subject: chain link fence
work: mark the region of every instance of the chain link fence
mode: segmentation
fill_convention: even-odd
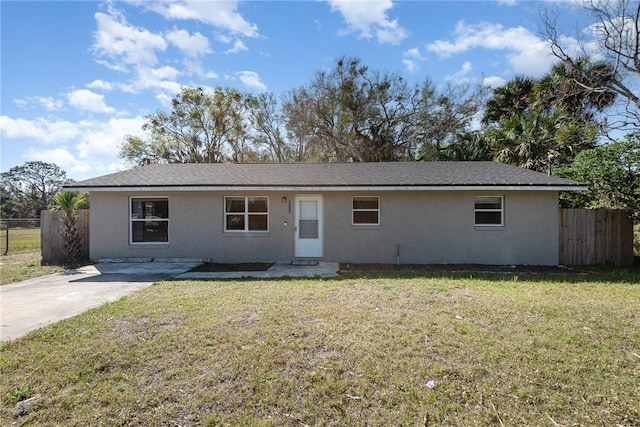
[[[40,218],[2,218],[0,221],[0,254],[5,255],[22,252],[39,251],[41,239],[40,230],[41,222]]]

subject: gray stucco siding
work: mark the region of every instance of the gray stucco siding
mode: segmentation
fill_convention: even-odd
[[[558,264],[558,192],[490,192],[413,192],[379,193],[381,223],[378,227],[351,226],[350,216],[339,212],[350,212],[351,195],[331,194],[325,196],[327,227],[325,246],[326,254],[334,260],[357,263],[363,262],[396,263],[397,245],[400,245],[400,263],[437,263],[527,264],[552,265]],[[474,225],[474,198],[481,195],[504,196],[504,226],[494,227],[478,227]]]
[[[558,194],[554,191],[505,191],[499,192],[445,191],[345,192],[324,193],[324,261],[396,263],[396,245],[400,244],[400,263],[459,263],[556,265],[558,261]],[[91,192],[90,254],[93,259],[146,257],[210,259],[217,262],[286,261],[294,258],[294,200],[296,192],[216,192],[212,191],[184,192],[159,192]],[[129,197],[169,197],[169,244],[131,244],[129,236]],[[224,196],[269,196],[268,232],[234,233],[224,231]],[[474,197],[481,195],[504,196],[504,227],[474,227]],[[352,196],[380,196],[380,226],[352,226]]]
[[[176,192],[171,193],[161,192],[130,193],[122,192],[93,192],[92,197],[92,225],[90,229],[90,255],[92,259],[113,258],[144,258],[148,257],[175,258],[198,258],[214,260],[220,262],[275,261],[290,258],[293,248],[292,235],[287,237],[287,230],[283,230],[285,207],[281,202],[281,196],[255,192],[250,193]],[[169,243],[143,243],[131,244],[129,236],[129,198],[133,197],[169,197]],[[234,195],[269,196],[269,231],[252,233],[224,233],[224,197]]]

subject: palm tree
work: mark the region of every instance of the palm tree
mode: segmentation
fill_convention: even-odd
[[[549,111],[542,108],[535,108],[519,115],[515,115],[503,121],[500,127],[491,129],[486,133],[486,137],[496,149],[495,160],[542,172],[547,169],[549,156],[553,155],[555,164],[567,164],[572,162],[578,152],[594,147],[597,130],[597,126],[580,124],[573,115],[565,114],[563,110]]]
[[[439,155],[439,160],[460,161],[489,161],[493,160],[493,149],[491,145],[491,140],[487,138],[484,134],[478,131],[469,131],[456,134],[455,138],[451,143],[440,150]]]
[[[53,197],[56,204],[56,208],[63,211],[63,220],[61,232],[65,242],[65,248],[64,261],[66,266],[75,267],[81,263],[85,255],[83,250],[82,239],[77,226],[77,210],[87,202],[87,195],[84,193],[70,192],[59,192]]]
[[[494,89],[491,97],[486,103],[484,116],[482,120],[484,124],[499,122],[508,117],[522,114],[530,107],[531,97],[534,89],[535,83],[534,79],[524,76],[516,76],[504,85]]]
[[[583,55],[574,62],[560,62],[553,66],[549,73],[536,82],[533,97],[533,105],[547,108],[560,109],[576,118],[580,118],[587,123],[595,121],[595,113],[601,112],[608,107],[612,105],[615,99],[615,93],[609,89],[613,73],[611,65],[604,61],[595,61]]]

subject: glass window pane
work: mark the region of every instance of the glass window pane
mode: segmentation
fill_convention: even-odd
[[[249,215],[249,231],[267,231],[267,223],[268,215]]]
[[[475,197],[475,209],[501,209],[502,201],[501,197]]]
[[[155,242],[168,242],[168,221],[132,221],[132,243]]]
[[[239,212],[244,213],[245,211],[245,197],[235,198],[229,197],[225,199],[225,211],[229,213],[235,212]]]
[[[248,212],[264,212],[264,213],[268,212],[268,207],[267,198],[257,198],[249,197],[248,200]]]
[[[304,220],[300,219],[299,222],[299,238],[304,239],[314,239],[318,238],[318,220]]]
[[[131,218],[133,219],[144,218],[144,214],[143,203],[141,200],[135,199],[131,199]]]
[[[168,207],[168,200],[164,198],[159,198],[141,199],[135,198],[137,199],[131,199],[131,219],[156,218],[169,218]]]
[[[378,211],[353,211],[353,224],[379,224],[378,217]]]
[[[244,215],[227,215],[226,218],[226,230],[235,230],[244,231],[245,227],[245,219]]]
[[[475,214],[475,225],[500,225],[502,221],[502,216],[500,211],[495,212],[491,212],[477,211]]]
[[[300,219],[318,219],[318,210],[317,201],[300,201]]]
[[[379,199],[376,197],[353,197],[353,209],[378,209],[378,203]]]

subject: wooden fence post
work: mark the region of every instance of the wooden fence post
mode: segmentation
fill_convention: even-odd
[[[602,265],[627,266],[632,265],[634,260],[633,251],[633,221],[629,212],[623,211],[575,209],[560,209],[559,220],[560,247],[559,260],[561,264],[572,265]]]

